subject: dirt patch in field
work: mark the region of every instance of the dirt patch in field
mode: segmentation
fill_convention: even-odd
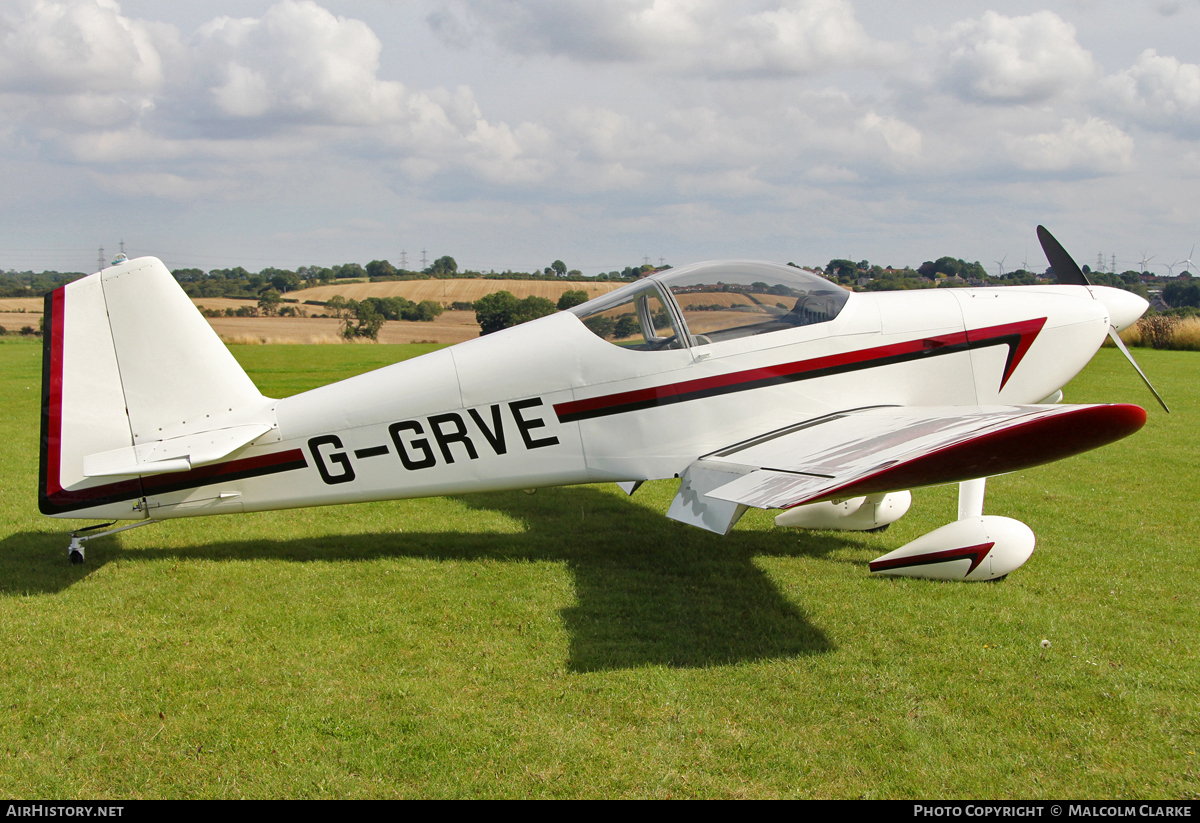
[[[574,282],[469,279],[471,280],[438,280],[394,281],[374,283],[348,283],[314,287],[286,294],[290,299],[326,301],[338,294],[347,299],[360,300],[366,297],[403,297],[414,302],[429,300],[445,304],[456,302],[472,302],[492,292],[507,291],[519,298],[535,295],[557,302],[563,292],[570,290],[586,291],[590,299],[620,287],[623,283],[603,282],[596,283]]]
[[[228,342],[309,343],[341,343],[342,322],[333,318],[256,317],[252,318],[220,317],[207,319],[212,328]],[[473,312],[447,311],[432,322],[387,321],[379,333],[379,343],[396,343],[431,342],[449,345],[478,337],[480,330]]]

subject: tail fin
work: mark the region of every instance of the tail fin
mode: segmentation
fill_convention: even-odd
[[[94,274],[56,290],[46,297],[43,366],[43,392],[39,506],[43,514],[127,518],[141,517],[128,502],[142,497],[141,476],[187,470],[195,465],[217,460],[271,429],[270,399],[264,398],[159,260],[140,257]]]

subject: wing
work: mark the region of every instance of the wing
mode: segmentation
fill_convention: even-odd
[[[1145,410],[1130,404],[1100,405],[960,406],[936,407],[875,407],[838,412],[782,428],[705,455],[689,466],[668,517],[726,534],[746,507],[785,508],[821,501],[956,482],[1019,470],[1058,460],[1113,442],[1137,431],[1146,422]]]

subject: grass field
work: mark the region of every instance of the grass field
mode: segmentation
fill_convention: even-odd
[[[36,342],[0,340],[0,484],[0,790],[12,797],[1167,797],[1200,797],[1200,688],[1196,472],[1200,354],[1139,350],[1138,359],[1175,411],[1164,416],[1116,351],[1105,349],[1065,393],[1069,402],[1130,401],[1150,409],[1147,428],[1123,442],[1056,464],[991,480],[986,510],[1028,522],[1040,540],[1032,560],[1002,583],[967,585],[869,577],[866,562],[954,517],[954,489],[918,490],[911,514],[881,535],[776,530],[767,513],[752,512],[724,539],[664,519],[675,483],[649,483],[630,501],[613,486],[577,487],[168,522],[90,543],[84,568],[66,563],[67,523],[40,517],[35,499],[40,363]],[[234,346],[236,355],[265,393],[290,394],[430,349],[381,346]]]

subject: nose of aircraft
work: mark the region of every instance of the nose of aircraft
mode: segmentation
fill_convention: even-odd
[[[1110,316],[1110,326],[1119,332],[1123,330],[1137,321],[1149,307],[1149,302],[1132,292],[1110,287],[1092,286],[1090,288],[1095,298],[1106,306]]]

